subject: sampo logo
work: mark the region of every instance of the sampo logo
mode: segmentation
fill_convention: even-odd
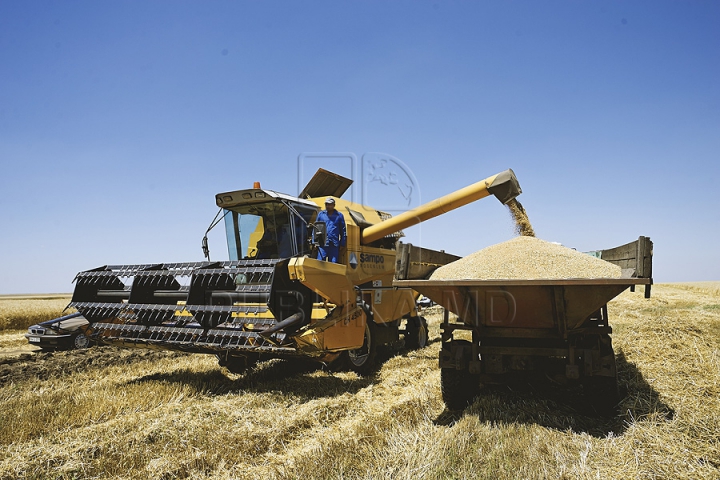
[[[384,263],[384,256],[382,255],[370,254],[361,254],[360,257],[360,262],[363,263],[369,263],[380,264]]]

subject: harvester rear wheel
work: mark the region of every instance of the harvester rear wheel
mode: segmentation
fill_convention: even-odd
[[[456,411],[464,410],[471,403],[478,393],[479,387],[478,379],[467,370],[458,370],[454,368],[441,368],[441,388],[443,400],[448,409]]]
[[[419,316],[407,318],[407,323],[405,337],[405,347],[409,349],[421,349],[428,345],[428,329],[427,322],[424,317]]]
[[[371,320],[366,322],[366,326],[363,346],[358,349],[346,351],[345,354],[349,368],[357,373],[364,375],[372,371],[375,366],[375,361],[377,352],[377,348],[375,330],[377,327]]]

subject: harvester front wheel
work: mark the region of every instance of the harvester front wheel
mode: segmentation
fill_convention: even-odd
[[[363,345],[358,349],[346,351],[347,363],[350,369],[360,374],[367,374],[374,368],[377,349],[375,330],[377,328],[372,321],[367,321]]]
[[[424,317],[419,316],[407,318],[407,323],[405,337],[405,347],[409,349],[421,349],[428,345],[428,329],[427,322]]]

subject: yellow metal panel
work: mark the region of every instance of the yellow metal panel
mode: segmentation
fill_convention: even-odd
[[[363,346],[366,321],[363,312],[359,309],[355,311],[355,319],[344,322],[337,322],[323,331],[325,351],[335,351],[359,348]]]
[[[336,304],[341,305],[349,303],[354,303],[355,294],[353,285],[347,277],[347,266],[305,257],[291,259],[288,266],[289,270],[290,278],[299,281],[326,299]]]
[[[312,310],[311,315],[311,319],[314,320],[319,320],[325,318],[328,314],[328,310],[322,307],[314,307]]]
[[[363,311],[358,307],[354,307],[345,312],[341,309],[336,309],[332,316],[314,323],[311,329],[304,331],[301,335],[294,337],[298,349],[308,354],[312,354],[360,348],[363,344],[366,321]]]
[[[393,276],[395,272],[396,251],[387,249],[365,246],[355,245],[351,250],[358,262],[356,268],[349,266],[348,271],[351,281],[355,284],[362,284],[374,280],[383,278],[388,275]]]
[[[301,275],[303,275],[302,264],[300,261],[302,259],[298,257],[294,257],[289,259],[288,266],[289,278],[292,280],[296,280],[301,282],[304,281],[304,275],[301,279]]]
[[[263,221],[259,221],[254,232],[250,234],[247,247],[246,254],[249,258],[254,258],[257,254],[257,244],[260,240],[264,234],[264,230]]]
[[[347,230],[347,247],[356,246],[360,244],[360,228],[347,222],[346,228]]]
[[[417,312],[416,305],[416,300],[419,294],[416,291],[403,289],[394,291],[395,297],[393,301],[395,308],[394,312],[392,316],[396,319],[401,318],[407,314],[411,314],[411,316],[415,316]]]
[[[375,323],[381,324],[391,322],[399,319],[408,314],[415,315],[416,309],[415,304],[416,292],[409,289],[381,289],[376,290],[372,290],[369,295],[364,296],[370,299],[373,310]],[[382,287],[392,286],[393,276],[387,276],[382,279]]]
[[[252,312],[243,313],[241,312],[233,313],[232,316],[238,318],[261,319],[259,318],[265,319],[274,318],[273,314],[269,310],[262,312],[256,312],[258,313]]]
[[[379,215],[377,210],[371,207],[339,198],[335,198],[336,202],[335,209],[343,214],[347,226],[356,226],[355,222],[348,213],[348,208],[362,214],[367,222],[374,224],[382,222],[382,219]],[[324,208],[324,204],[326,197],[310,198],[309,200],[317,204],[320,208]]]

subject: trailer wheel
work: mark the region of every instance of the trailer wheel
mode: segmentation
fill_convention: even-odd
[[[479,391],[479,381],[477,376],[471,374],[468,367],[473,345],[468,340],[454,340],[443,344],[440,354],[441,374],[441,391],[444,402],[449,410],[462,410],[470,404]]]
[[[367,321],[366,326],[363,346],[358,349],[346,351],[344,355],[347,359],[347,363],[351,370],[362,375],[364,375],[372,371],[375,365],[375,361],[377,350],[375,330],[377,328],[372,321]]]
[[[596,375],[588,376],[583,379],[583,386],[589,403],[594,408],[596,412],[602,415],[612,414],[621,400],[617,380],[617,368],[615,355],[612,346],[612,340],[608,334],[599,337],[599,354],[601,363],[600,368],[605,375]]]
[[[428,329],[427,322],[424,317],[419,316],[407,318],[407,323],[405,337],[405,347],[409,349],[421,349],[428,345]]]
[[[590,403],[597,413],[603,415],[612,414],[621,399],[617,379],[617,368],[614,354],[609,337],[600,345],[600,355],[612,364],[606,367],[613,374],[610,376],[590,376],[585,378],[583,387],[586,395]]]
[[[458,370],[454,368],[441,368],[441,388],[443,400],[449,410],[463,410],[471,403],[478,393],[479,387],[477,378],[466,370]]]
[[[584,385],[585,394],[588,401],[597,413],[604,415],[612,414],[620,401],[620,397],[618,385],[616,377],[606,377],[599,376],[587,378]]]
[[[241,374],[255,366],[259,359],[259,355],[256,353],[249,353],[245,355],[216,354],[220,366],[225,368],[232,373],[237,374]]]

